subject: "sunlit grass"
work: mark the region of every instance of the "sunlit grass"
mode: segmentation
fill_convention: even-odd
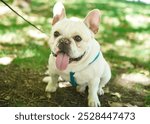
[[[46,47],[35,45],[37,44],[32,44],[32,43],[28,45],[18,52],[18,57],[12,62],[15,64],[22,65],[20,66],[36,69],[40,69],[38,70],[46,68],[46,66],[48,61],[47,57],[48,58],[50,53],[50,49],[47,49]]]
[[[0,52],[0,58],[3,58],[7,56],[15,56],[15,57],[12,62],[12,64],[16,64],[20,66],[30,68],[37,69],[41,69],[46,68],[46,66],[48,61],[48,57],[50,53],[50,49],[47,49],[49,48],[43,46],[39,46],[33,43],[30,43],[26,45],[11,45],[7,44],[3,45],[2,44],[3,48]]]

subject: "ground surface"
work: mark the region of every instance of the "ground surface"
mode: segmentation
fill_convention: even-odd
[[[81,94],[77,93],[75,87],[58,88],[57,92],[52,94],[51,100],[47,98],[47,94],[44,91],[46,84],[42,82],[42,78],[44,77],[43,72],[33,71],[32,69],[24,68],[20,68],[20,67],[15,65],[15,66],[10,65],[1,69],[0,76],[1,80],[0,87],[1,88],[0,93],[0,105],[3,106],[87,106],[87,90],[85,94]],[[120,86],[115,84],[113,83],[115,82],[110,81],[110,82],[105,89],[105,95],[100,97],[101,102],[102,106],[145,106],[145,102],[144,95],[141,91],[137,92]]]
[[[44,91],[46,84],[42,82],[42,78],[44,77],[43,72],[34,71],[28,68],[22,68],[15,66],[9,65],[11,66],[4,67],[1,69],[0,76],[1,80],[0,87],[1,88],[0,93],[0,105],[3,106],[87,106],[87,92],[86,90],[85,94],[81,94],[77,93],[75,87],[58,88],[57,92],[52,94],[51,100],[47,98],[47,94]],[[131,90],[130,90],[121,86],[114,84],[115,82],[111,81],[110,82],[105,89],[105,95],[100,97],[101,102],[102,106],[145,106],[144,92],[141,91],[141,88],[138,92]]]
[[[86,2],[81,0],[76,0],[71,2],[67,1],[65,4],[68,17],[77,16],[83,19],[88,11],[95,8],[100,8],[102,15],[100,28],[99,32],[96,36],[96,38],[100,43],[104,55],[111,67],[112,73],[112,77],[109,83],[105,88],[105,95],[100,97],[100,99],[102,106],[150,106],[150,34],[150,10],[150,5],[141,3],[127,2],[124,0],[102,0],[98,2],[95,0],[87,0]],[[74,107],[79,106],[87,106],[87,90],[84,95],[77,93],[75,87],[70,87],[58,88],[57,92],[53,93],[51,99],[48,99],[45,90],[46,83],[42,82],[46,68],[50,50],[47,44],[48,38],[26,23],[10,11],[5,8],[4,4],[0,4],[0,55],[0,106],[63,106],[67,107],[72,106]],[[51,28],[50,21],[51,23],[53,0],[51,4],[48,0],[43,1],[32,0],[30,10],[27,8],[15,8],[26,17],[48,34]]]

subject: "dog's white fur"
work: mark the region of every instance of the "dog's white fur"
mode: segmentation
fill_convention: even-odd
[[[86,53],[81,60],[77,62],[73,62],[69,64],[66,70],[62,71],[61,72],[58,68],[57,70],[55,63],[56,59],[52,54],[50,54],[48,66],[48,71],[49,77],[46,77],[42,80],[48,83],[46,87],[46,92],[55,92],[58,86],[58,79],[60,75],[64,80],[69,81],[70,81],[69,73],[71,72],[75,72],[74,76],[78,85],[76,90],[83,93],[87,85],[88,87],[88,106],[96,106],[94,107],[100,106],[100,102],[97,94],[102,95],[104,94],[103,88],[110,79],[111,75],[111,73],[110,68],[108,64],[105,60],[100,50],[100,46],[98,42],[94,39],[94,33],[97,33],[98,29],[99,19],[99,10],[92,10],[87,16],[84,21],[73,20],[65,18],[65,11],[64,7],[61,3],[57,3],[54,8],[54,10],[53,25],[51,33],[51,37],[49,41],[50,47],[53,52],[57,52],[58,51],[57,44],[59,39],[63,37],[67,38],[71,41],[70,48],[71,48],[70,55],[73,59],[74,58],[81,56],[86,50]],[[79,35],[82,37],[82,41],[79,43],[77,43],[71,38],[75,35]],[[58,31],[62,33],[61,34],[60,38],[56,39],[53,35],[54,31]],[[100,51],[100,54],[98,58],[91,64],[88,63],[92,62],[95,58],[96,56]],[[60,6],[58,14],[57,15],[56,8]]]

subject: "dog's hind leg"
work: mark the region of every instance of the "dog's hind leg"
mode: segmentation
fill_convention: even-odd
[[[109,66],[107,66],[105,75],[100,79],[99,87],[98,92],[99,95],[104,95],[104,92],[102,88],[105,87],[106,83],[107,84],[111,77],[111,72]]]
[[[104,95],[104,90],[101,88],[105,87],[105,86],[109,80],[106,78],[101,78],[101,81],[99,85],[98,94],[98,95],[102,96],[100,95]]]

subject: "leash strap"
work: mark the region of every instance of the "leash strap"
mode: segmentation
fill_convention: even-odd
[[[48,35],[43,31],[34,25],[34,24],[30,22],[22,16],[17,12],[16,13],[16,9],[15,11],[10,5],[8,5],[5,1],[1,0],[0,1],[4,4],[17,15],[20,17],[26,22],[31,25],[35,28],[41,32],[45,34],[49,37],[49,35]]]

